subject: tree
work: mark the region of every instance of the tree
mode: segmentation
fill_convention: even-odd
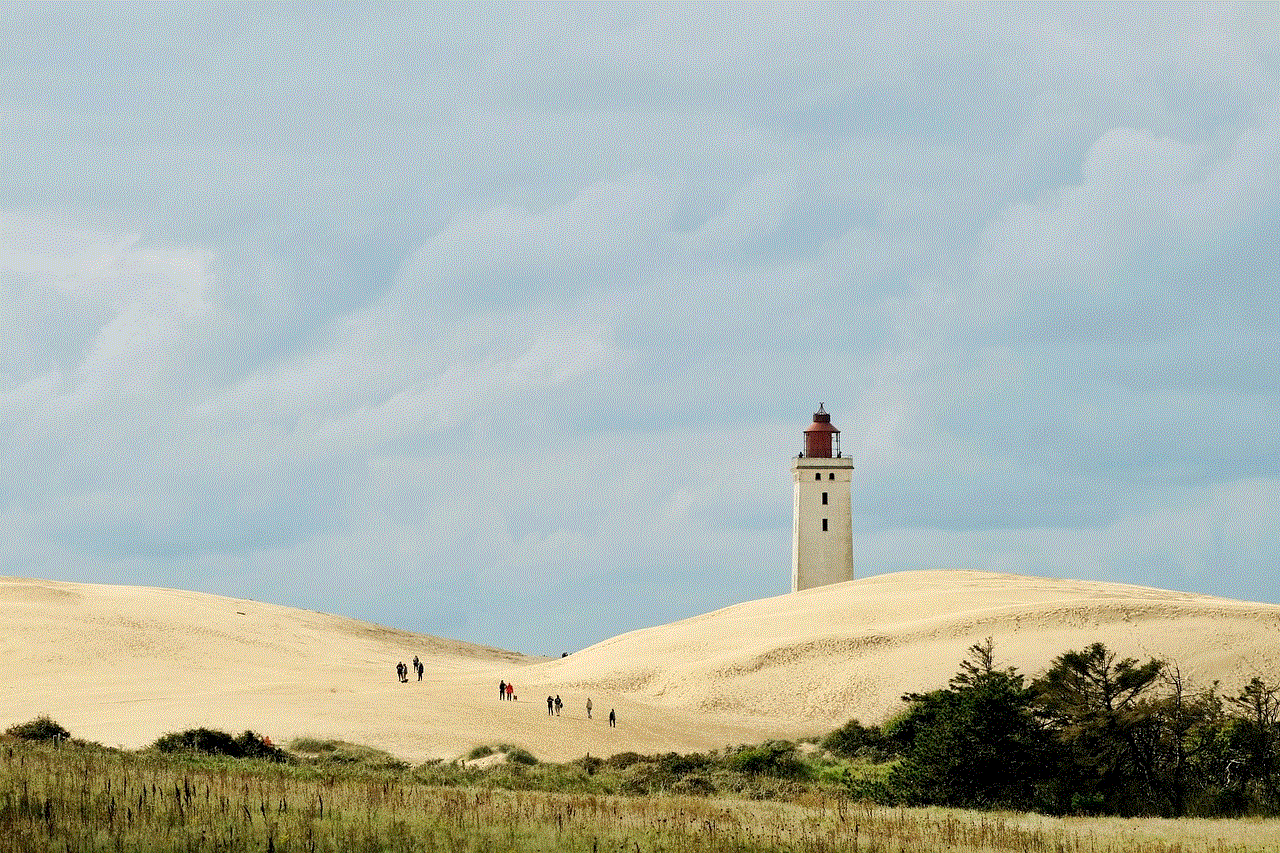
[[[1280,742],[1280,688],[1255,677],[1235,696],[1226,699],[1236,721],[1233,740],[1243,755],[1243,776],[1245,780],[1251,780],[1260,788],[1268,806],[1274,808],[1280,804],[1280,794],[1277,790],[1276,753]]]
[[[893,746],[888,740],[879,726],[865,726],[854,719],[827,735],[821,742],[822,747],[836,754],[847,758],[864,757],[879,761],[885,760],[894,753]]]
[[[1219,763],[1223,717],[1221,699],[1217,692],[1217,681],[1205,690],[1193,690],[1176,665],[1166,664],[1162,669],[1157,696],[1140,699],[1135,715],[1140,722],[1132,730],[1138,760],[1162,814],[1172,817],[1186,816],[1193,794],[1215,793],[1220,784]]]
[[[1143,664],[1132,658],[1117,659],[1102,643],[1094,643],[1084,650],[1066,652],[1056,658],[1044,675],[1034,681],[1031,687],[1042,718],[1052,727],[1066,751],[1067,762],[1060,772],[1059,808],[1069,811],[1112,811],[1123,814],[1147,811],[1158,788],[1150,749],[1143,749],[1139,730],[1152,723],[1152,706],[1141,701],[1149,696],[1166,665],[1155,658]]]
[[[959,672],[945,689],[902,697],[910,704],[907,712],[887,725],[888,734],[902,745],[904,758],[890,774],[888,785],[898,798],[910,804],[936,804],[962,807],[1027,809],[1036,807],[1047,767],[1046,754],[1053,744],[1033,712],[1033,695],[1015,668],[995,668],[991,638],[970,648]]]

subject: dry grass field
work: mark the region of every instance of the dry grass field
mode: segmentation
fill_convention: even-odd
[[[441,787],[416,781],[413,774],[305,773],[295,768],[82,748],[0,743],[0,850],[27,853],[74,850],[83,853],[120,850],[173,851],[343,851],[505,851],[741,853],[747,851],[919,853],[997,851],[1012,853],[1209,853],[1280,850],[1280,822],[1273,820],[1125,820],[1109,818],[1051,818],[1035,815],[932,808],[885,808],[816,794],[790,802],[661,795],[623,796],[474,787]]]

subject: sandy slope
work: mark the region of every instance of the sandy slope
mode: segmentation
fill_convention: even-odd
[[[165,732],[200,725],[238,731],[251,727],[282,742],[299,735],[334,737],[381,747],[410,760],[458,756],[475,744],[510,742],[551,760],[624,751],[690,750],[825,732],[853,717],[873,722],[898,709],[902,692],[940,687],[953,674],[969,645],[991,635],[1000,662],[1034,675],[1056,654],[1100,639],[1122,655],[1169,657],[1194,681],[1220,680],[1233,690],[1254,674],[1280,678],[1280,607],[1124,585],[971,572],[929,571],[879,576],[735,606],[687,620],[621,635],[562,659],[533,658],[308,611],[182,591],[0,578],[0,727],[47,712],[80,737],[128,747],[142,746]],[[397,683],[393,664],[418,654],[427,665],[424,682]],[[519,702],[498,703],[496,683],[503,678],[516,682]],[[547,717],[545,697],[558,692],[567,703],[561,718]],[[611,730],[603,720],[612,706],[621,723]],[[585,719],[585,697],[593,698],[596,720]]]

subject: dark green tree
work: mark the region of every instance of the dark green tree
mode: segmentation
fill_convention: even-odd
[[[1234,777],[1247,789],[1244,794],[1255,800],[1261,799],[1267,810],[1273,813],[1280,804],[1280,793],[1277,789],[1277,752],[1280,747],[1280,688],[1255,676],[1238,694],[1226,699],[1233,718],[1232,737],[1233,745],[1240,756]]]
[[[1152,698],[1165,664],[1155,658],[1143,664],[1132,658],[1118,659],[1100,642],[1080,651],[1068,651],[1055,658],[1047,672],[1030,685],[1042,718],[1051,726],[1065,752],[1065,761],[1058,771],[1057,809],[1064,811],[1133,814],[1163,810],[1152,806],[1160,797],[1153,750],[1148,746],[1154,736],[1144,729],[1153,725],[1153,707],[1143,699]]]
[[[1040,803],[1040,788],[1044,781],[1054,743],[1033,712],[1033,694],[1015,668],[996,668],[991,638],[969,648],[969,655],[947,688],[923,694],[907,694],[908,711],[888,724],[887,733],[903,750],[903,760],[892,770],[887,784],[897,799],[910,804],[933,804],[977,808],[1035,809]]]
[[[1216,809],[1203,804],[1214,797],[1219,784],[1218,761],[1221,749],[1224,718],[1222,700],[1218,694],[1216,682],[1207,689],[1197,690],[1190,686],[1176,665],[1165,664],[1162,671],[1156,695],[1139,700],[1135,715],[1138,721],[1133,730],[1133,738],[1140,767],[1148,768],[1143,772],[1152,793],[1154,810],[1165,816],[1178,817],[1188,814],[1193,802],[1197,803],[1197,813],[1213,813]]]
[[[838,755],[848,758],[868,758],[875,761],[883,761],[895,754],[894,748],[879,726],[865,726],[855,719],[827,735],[821,742],[822,747]]]

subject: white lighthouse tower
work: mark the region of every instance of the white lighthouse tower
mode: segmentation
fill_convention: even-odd
[[[794,494],[792,592],[853,579],[852,523],[850,497],[852,460],[842,456],[839,443],[840,431],[831,424],[831,418],[822,403],[813,417],[813,423],[804,430],[804,451],[793,462]]]

